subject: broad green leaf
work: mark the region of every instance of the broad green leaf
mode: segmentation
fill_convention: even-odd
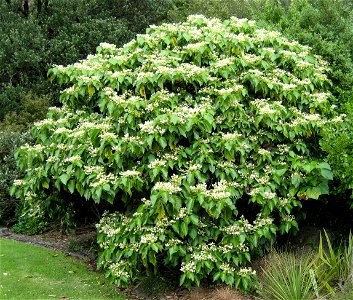
[[[63,175],[59,176],[60,179],[63,184],[66,185],[68,180],[69,180],[70,177],[66,174],[61,174]]]
[[[75,181],[71,179],[68,184],[68,188],[71,194],[74,193],[75,187]]]

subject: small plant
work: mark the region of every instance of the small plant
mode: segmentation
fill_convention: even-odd
[[[264,299],[289,300],[297,300],[317,298],[322,297],[334,297],[331,299],[348,299],[351,294],[353,267],[352,261],[353,245],[353,237],[350,233],[348,239],[344,246],[333,247],[328,234],[324,230],[324,240],[320,234],[320,241],[318,247],[317,252],[300,251],[295,253],[287,252],[278,252],[274,251],[265,258],[265,263],[260,278],[260,286],[259,293]]]
[[[341,244],[334,248],[326,231],[324,231],[325,239],[324,241],[320,235],[320,241],[317,256],[315,260],[315,271],[317,279],[320,285],[320,289],[321,293],[326,293],[334,295],[339,291],[344,291],[347,287],[351,287],[353,283],[353,237],[351,233],[349,234],[348,238],[344,244]]]
[[[259,293],[262,298],[266,300],[309,300],[315,297],[318,293],[315,280],[315,276],[313,272],[313,263],[315,256],[313,252],[307,252],[305,251],[296,253],[284,252],[279,252],[273,251],[265,258],[264,263],[260,277],[260,286]]]
[[[342,277],[343,257],[343,248],[341,247],[334,248],[326,231],[324,231],[325,240],[324,241],[321,234],[318,248],[318,252],[315,260],[314,261],[314,267],[316,276],[319,283],[319,288],[322,294],[323,293],[335,294],[335,290],[339,284]]]
[[[348,239],[345,243],[344,246],[344,251],[341,270],[342,278],[344,285],[349,285],[347,286],[353,287],[353,236],[351,232],[350,233]]]

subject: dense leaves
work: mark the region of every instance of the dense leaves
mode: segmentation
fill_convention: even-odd
[[[30,140],[29,134],[27,133],[22,134],[17,132],[5,131],[0,131],[1,135],[0,136],[0,225],[7,225],[12,224],[16,222],[16,218],[15,214],[18,204],[18,200],[13,197],[9,196],[9,190],[14,180],[15,180],[23,176],[23,173],[21,173],[16,164],[14,157],[14,152],[16,148],[22,145]]]
[[[77,0],[73,1],[63,0],[59,1],[32,1],[28,13],[23,12],[22,1],[0,1],[0,21],[1,25],[0,38],[0,107],[0,121],[10,112],[20,112],[23,104],[22,99],[29,91],[40,96],[47,94],[52,94],[55,90],[55,86],[51,85],[47,79],[47,70],[54,64],[69,64],[85,57],[90,53],[94,52],[100,42],[109,42],[121,45],[129,40],[138,32],[144,31],[148,24],[156,23],[163,19],[171,3],[167,0],[152,1],[148,0],[133,1],[125,0],[115,0],[105,1],[99,0],[89,1]]]
[[[352,29],[353,15],[352,13],[353,5],[352,1],[330,0],[308,0],[292,1],[287,5],[271,0],[265,0],[259,8],[253,12],[253,17],[261,21],[261,23],[281,31],[288,37],[293,38],[303,44],[311,46],[315,52],[321,55],[330,63],[331,69],[329,74],[334,84],[334,92],[337,96],[339,100],[338,105],[342,105],[353,98],[352,80],[353,76],[353,33]]]
[[[346,104],[347,112],[347,116],[344,122],[327,127],[324,132],[324,137],[320,144],[323,149],[327,152],[329,162],[333,169],[335,179],[337,179],[335,192],[341,197],[350,194],[350,198],[348,202],[351,208],[353,208],[353,192],[352,194],[353,186],[353,146],[352,142],[353,138],[353,126],[352,122],[353,118],[353,113],[352,104]]]
[[[127,285],[143,269],[158,269],[163,265],[181,269],[180,283],[187,286],[208,278],[247,290],[251,285],[254,272],[246,267],[253,254],[272,241],[277,233],[284,233],[296,227],[295,208],[301,206],[301,201],[328,193],[328,181],[333,178],[330,167],[322,158],[318,145],[321,129],[325,124],[341,122],[341,117],[333,117],[330,90],[331,84],[325,75],[327,64],[309,48],[288,40],[279,33],[256,28],[254,21],[232,18],[223,22],[198,16],[190,16],[183,24],[167,24],[152,27],[121,48],[103,42],[98,48],[98,53],[67,67],[57,66],[49,71],[51,79],[68,86],[61,94],[62,108],[51,108],[46,120],[36,123],[33,132],[37,144],[23,146],[17,153],[18,164],[27,173],[23,180],[16,180],[12,192],[22,199],[25,209],[22,216],[29,219],[43,216],[43,203],[51,200],[45,196],[53,190],[65,190],[96,202],[107,201],[127,211],[105,216],[98,226],[99,234],[98,241],[102,248],[98,265],[107,269],[107,276],[119,285]]]
[[[250,18],[258,21],[261,26],[270,29],[279,31],[289,38],[295,39],[302,44],[311,46],[314,52],[321,55],[330,65],[330,69],[327,75],[333,83],[332,91],[336,98],[336,109],[347,114],[344,124],[333,126],[327,129],[321,145],[327,151],[329,163],[333,168],[335,181],[331,188],[341,202],[347,202],[347,191],[352,189],[351,171],[352,151],[351,141],[352,123],[353,79],[353,2],[338,0],[309,0],[287,1],[268,0],[252,1],[223,1],[213,0],[209,1],[199,0],[176,0],[169,16],[173,21],[178,20],[191,13],[201,13],[211,17],[227,18],[231,15]]]

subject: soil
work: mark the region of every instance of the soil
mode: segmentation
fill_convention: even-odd
[[[29,236],[15,233],[11,230],[6,228],[0,228],[0,238],[4,238],[11,239],[31,244],[45,247],[60,251],[68,255],[84,261],[90,269],[96,271],[96,258],[97,252],[96,243],[95,228],[80,228],[76,230],[74,234],[66,235],[59,233],[54,230],[41,234]],[[154,286],[153,281],[142,283],[131,289],[117,289],[125,295],[127,299],[136,300],[226,300],[250,300],[255,298],[244,295],[236,291],[225,286],[203,286],[194,288],[190,291],[180,287],[176,284],[172,284],[166,281],[164,285],[159,283],[164,280],[158,277],[159,286],[159,290],[154,288],[150,289],[148,287]]]

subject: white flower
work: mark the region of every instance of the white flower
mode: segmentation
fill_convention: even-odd
[[[24,185],[24,180],[14,180],[14,183],[12,183],[16,186],[20,186]]]
[[[198,164],[191,164],[188,169],[188,171],[192,172],[195,171],[200,170],[202,167],[202,165]]]
[[[140,242],[142,244],[149,244],[153,243],[157,241],[157,236],[153,234],[146,234],[142,236]]]
[[[81,156],[77,155],[73,155],[75,156],[65,158],[64,161],[65,162],[75,162],[81,160]]]
[[[265,191],[263,194],[264,199],[266,199],[270,200],[274,198],[275,196],[276,198],[276,193]]]
[[[170,194],[172,194],[177,193],[182,191],[181,187],[174,184],[170,182],[157,182],[154,187],[153,189],[155,190],[167,192]]]
[[[115,133],[110,132],[106,132],[101,134],[100,133],[100,138],[101,138],[108,141],[113,140],[117,138]]]
[[[185,264],[184,261],[181,266],[180,270],[184,273],[188,272],[193,273],[196,271],[196,266],[195,262],[191,261]]]
[[[141,172],[134,170],[128,170],[126,171],[120,172],[119,174],[124,177],[128,177],[139,176],[141,175]]]
[[[195,185],[197,186],[190,186],[190,191],[193,193],[197,193],[201,192],[202,193],[206,193],[207,191],[207,185],[203,183],[199,184]]]
[[[116,45],[107,43],[105,42],[101,43],[100,42],[100,47],[107,50],[117,50],[117,49]]]
[[[235,272],[235,269],[232,267],[227,263],[222,263],[219,268],[221,268],[219,269],[226,273],[231,274]]]
[[[256,275],[256,271],[251,268],[242,268],[238,271],[238,275],[242,276],[240,277],[249,276],[249,275],[252,276]]]
[[[46,161],[49,163],[53,163],[59,160],[57,157],[53,156],[49,156]]]
[[[166,166],[167,162],[166,160],[160,159],[162,160],[158,159],[155,159],[155,160],[149,163],[148,166],[149,169],[154,169],[158,167],[161,167]]]
[[[242,134],[235,132],[233,133],[222,133],[222,139],[225,141],[232,141],[237,139],[243,136],[242,135]]]
[[[262,148],[258,150],[258,153],[261,155],[266,156],[270,155],[270,151],[269,151],[265,149],[262,149]]]
[[[54,133],[57,134],[67,133],[71,131],[71,130],[68,129],[64,127],[59,127],[61,128],[56,129]]]

